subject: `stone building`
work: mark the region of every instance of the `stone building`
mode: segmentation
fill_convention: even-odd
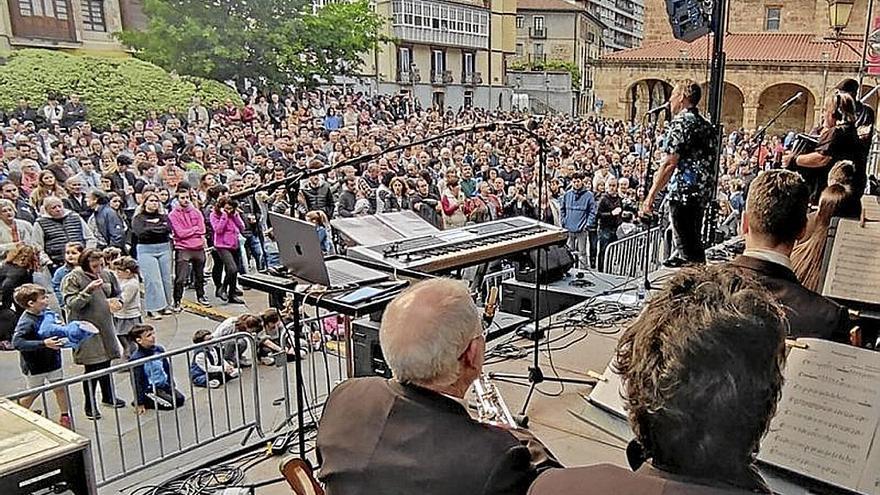
[[[856,0],[849,24],[838,42],[830,39],[826,0],[732,0],[725,46],[727,64],[723,94],[722,119],[726,129],[738,128],[755,129],[767,121],[785,100],[799,92],[804,96],[777,121],[771,132],[809,129],[820,119],[824,96],[841,80],[848,77],[857,77],[861,55],[867,0]],[[600,101],[603,115],[633,120],[641,117],[647,109],[666,101],[675,82],[687,78],[706,84],[709,72],[708,60],[711,53],[711,39],[706,37],[687,43],[673,39],[663,0],[646,0],[645,40],[642,47],[603,55],[596,79],[596,96]],[[875,95],[868,102],[875,106],[877,99]]]
[[[571,89],[569,98],[574,98],[561,106],[550,105],[557,111],[579,114],[591,111],[593,107],[594,66],[603,51],[603,31],[607,27],[597,18],[588,12],[583,4],[561,0],[518,0],[516,23],[516,55],[508,60],[511,67],[520,66],[526,69],[536,69],[543,70],[548,62],[555,61],[573,63],[578,71],[580,78]],[[516,92],[528,94],[536,101],[540,101],[538,93],[546,92],[553,81],[545,77],[537,77],[533,74],[522,74],[511,72],[509,81]]]
[[[394,94],[398,93],[413,94],[425,107],[434,106],[458,108],[462,106],[474,106],[488,108],[509,108],[511,101],[511,90],[507,83],[506,59],[514,54],[516,34],[516,0],[376,0],[376,13],[389,19],[382,33],[395,41],[382,44],[373,53],[365,55],[365,62],[355,87],[371,93]]]
[[[146,24],[142,8],[143,0],[0,0],[0,51],[21,48],[40,48],[116,52],[124,52],[124,46],[113,37],[113,33],[126,28],[140,27]]]

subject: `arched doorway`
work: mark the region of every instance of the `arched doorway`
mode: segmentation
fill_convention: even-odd
[[[635,121],[640,121],[648,110],[666,102],[671,94],[672,90],[672,85],[665,81],[656,79],[647,79],[634,82],[627,91],[627,119],[632,122]],[[668,111],[664,117],[669,118]],[[661,119],[665,115],[661,112]]]
[[[811,91],[802,85],[791,83],[780,83],[768,87],[760,94],[757,112],[757,126],[763,126],[776,113],[784,102],[799,92],[803,92],[804,96],[797,101],[785,112],[779,118],[768,130],[769,135],[781,135],[791,131],[802,132],[814,126],[814,110],[816,103],[815,97]]]
[[[733,131],[743,127],[744,103],[745,99],[742,91],[734,84],[725,81],[722,93],[722,101],[721,122],[724,127],[725,135]],[[709,90],[708,83],[701,84],[702,93],[701,102],[699,106],[701,112],[709,119],[708,110]]]

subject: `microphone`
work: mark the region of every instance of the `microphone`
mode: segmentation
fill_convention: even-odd
[[[787,107],[792,105],[796,102],[803,97],[804,92],[799,92],[793,96],[786,101],[780,106],[782,107]]]
[[[646,115],[651,115],[657,113],[658,113],[669,108],[669,102],[668,102],[663,103],[663,104],[651,109],[646,112]]]
[[[496,313],[497,305],[496,305],[498,293],[498,287],[491,287],[484,307],[483,320],[484,327],[488,327],[492,322]]]

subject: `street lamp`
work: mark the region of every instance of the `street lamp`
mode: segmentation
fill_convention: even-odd
[[[838,38],[840,37],[842,31],[847,27],[852,11],[854,3],[854,0],[828,0],[828,5],[829,23],[830,27]]]

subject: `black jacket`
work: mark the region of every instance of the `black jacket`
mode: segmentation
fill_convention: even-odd
[[[354,193],[346,189],[340,193],[338,205],[338,217],[352,217],[355,207],[356,201],[356,197]]]
[[[335,207],[333,195],[329,185],[325,183],[321,183],[318,187],[314,188],[308,185],[301,190],[306,203],[308,210],[319,210],[324,211],[328,218],[332,218]]]
[[[418,494],[445,495],[523,494],[541,469],[560,466],[531,435],[482,424],[472,419],[462,404],[450,398],[426,389],[376,377],[350,379],[336,388],[329,397],[318,429],[317,446],[321,467],[320,478],[326,485],[327,493],[334,495],[361,494],[404,495]]]
[[[783,306],[789,321],[789,337],[794,338],[808,337],[825,339],[848,344],[851,325],[847,309],[833,301],[807,289],[801,285],[796,276],[790,269],[776,263],[746,256],[738,256],[731,264],[756,280],[771,292]]]
[[[609,194],[604,194],[599,201],[597,211],[597,218],[599,228],[614,230],[621,224],[621,215],[619,214],[615,216],[611,213],[617,208],[622,208],[622,201],[619,195],[612,196]]]

